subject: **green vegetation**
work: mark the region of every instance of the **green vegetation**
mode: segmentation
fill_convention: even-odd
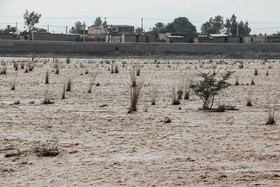
[[[203,110],[212,109],[215,97],[219,92],[221,90],[226,88],[231,85],[227,81],[230,77],[233,72],[231,71],[227,71],[227,73],[223,75],[221,80],[217,80],[216,78],[217,72],[213,71],[211,74],[211,72],[205,73],[200,73],[199,76],[204,80],[202,80],[195,84],[190,85],[190,87],[194,92],[203,102]]]

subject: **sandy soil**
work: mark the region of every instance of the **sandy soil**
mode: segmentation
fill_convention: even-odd
[[[258,186],[280,186],[280,125],[265,125],[268,115],[268,97],[270,102],[279,97],[280,60],[270,60],[266,63],[262,60],[207,60],[149,60],[129,59],[115,60],[119,66],[119,74],[110,74],[111,60],[91,59],[71,59],[71,64],[66,64],[66,59],[58,59],[60,67],[60,74],[54,74],[53,59],[36,59],[36,66],[32,72],[25,73],[22,69],[15,71],[13,67],[13,61],[27,63],[31,59],[17,58],[1,58],[2,66],[4,62],[8,64],[7,75],[0,75],[0,186]],[[236,71],[230,80],[233,85],[238,75],[240,86],[232,86],[223,91],[220,97],[220,102],[235,107],[240,110],[221,113],[201,111],[202,101],[191,92],[189,100],[181,100],[181,104],[176,106],[172,105],[171,90],[174,84],[180,85],[185,74],[187,80],[197,81],[199,72],[211,71],[213,65],[222,74],[226,69]],[[129,69],[135,65],[141,65],[141,76],[136,78],[145,82],[141,95],[137,112],[128,115],[130,83]],[[45,144],[52,148],[58,147],[59,156],[40,156],[34,151]],[[154,106],[150,105],[149,89],[152,83],[159,83],[159,95]],[[252,108],[245,105],[252,77],[256,83],[253,87]],[[72,81],[72,92],[66,92],[66,99],[61,99],[63,86],[70,77]],[[91,78],[98,69],[100,71],[95,82],[101,86],[94,86],[91,93],[87,93]],[[51,97],[54,104],[47,105],[41,104],[46,96]],[[50,72],[50,84],[45,84],[46,71]],[[10,90],[16,77],[16,90]],[[165,116],[170,119],[172,123],[164,123]],[[254,76],[254,68],[258,68],[259,75]],[[144,112],[144,105],[149,105],[148,111]],[[240,63],[244,63],[244,69],[239,69]],[[14,104],[18,99],[21,104]],[[90,74],[84,74],[87,69]],[[277,113],[279,108],[277,99]],[[268,69],[269,75],[265,75]]]

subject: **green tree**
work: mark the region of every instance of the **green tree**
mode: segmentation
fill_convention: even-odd
[[[30,13],[26,10],[23,16],[25,25],[27,28],[26,33],[30,34],[29,35],[28,37],[30,40],[31,33],[36,30],[35,24],[39,23],[39,19],[41,18],[41,14],[35,13],[35,11],[34,11]]]
[[[223,17],[219,15],[214,18],[211,17],[209,20],[210,21],[205,22],[201,27],[201,33],[204,34],[218,34],[222,33],[222,32],[224,28],[224,24]]]
[[[137,27],[135,30],[135,33],[138,35],[142,34],[144,31],[141,27]]]
[[[95,22],[94,20],[94,25],[92,26],[97,27],[98,27],[102,26],[102,22],[103,23],[101,19],[101,17],[96,17]]]
[[[82,22],[78,21],[75,23],[75,26],[72,26],[72,27],[69,32],[69,33],[74,34],[83,34],[84,26],[85,28],[87,27],[83,25]]]
[[[175,19],[174,20],[174,21],[166,25],[164,29],[166,33],[167,32],[172,32],[189,33],[196,33],[197,31],[195,26],[185,17],[179,17]]]
[[[231,85],[227,81],[230,77],[233,72],[231,71],[227,71],[227,73],[223,75],[221,80],[218,80],[215,78],[217,74],[218,73],[214,71],[211,73],[212,72],[204,73],[200,73],[199,76],[203,79],[196,84],[194,84],[190,85],[190,87],[194,92],[203,102],[203,110],[212,109],[215,97],[219,92],[221,90],[226,88]]]
[[[225,29],[226,27],[226,32],[224,32],[228,35],[232,35],[235,36],[239,35],[248,36],[250,34],[251,30],[251,27],[250,29],[249,24],[247,20],[245,23],[243,21],[237,22],[237,17],[233,14],[231,18],[226,20]],[[238,35],[237,32],[237,28],[238,30]]]
[[[7,26],[4,30],[0,30],[0,33],[6,33],[4,34],[12,33],[16,33],[17,30],[16,27],[12,27],[11,25],[7,25]]]
[[[159,33],[163,33],[164,31],[165,26],[164,23],[160,22],[159,22],[157,23],[156,23],[154,27],[151,29],[153,30],[148,33],[154,35],[158,38],[159,36],[158,35]]]

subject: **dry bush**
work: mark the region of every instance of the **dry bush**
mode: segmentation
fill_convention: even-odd
[[[60,67],[58,63],[55,63],[54,66],[55,70],[55,74],[59,74],[60,70],[59,72],[60,68]]]
[[[69,79],[67,83],[66,90],[67,92],[71,91],[72,83],[71,79]]]
[[[241,64],[240,63],[238,67],[240,68],[238,69],[243,69],[244,67],[243,63],[242,63]]]
[[[70,57],[69,56],[66,60],[66,63],[69,64],[71,63]]]
[[[18,71],[18,63],[17,62],[13,62],[13,64],[15,71]]]
[[[257,76],[258,74],[258,69],[254,69],[254,75]]]
[[[130,75],[131,83],[131,87],[136,87],[136,78],[134,69],[130,70]]]
[[[136,76],[140,76],[141,68],[140,64],[139,66],[138,64],[136,67]]]
[[[17,75],[16,73],[14,80],[12,84],[11,90],[15,90],[16,82]]]
[[[0,74],[7,74],[7,65],[4,65],[1,69]]]
[[[89,93],[91,93],[92,88],[95,82],[96,78],[99,73],[99,69],[98,71],[94,73],[91,80],[90,81],[88,92]]]
[[[128,111],[128,113],[130,113],[134,111],[137,111],[137,106],[140,95],[140,92],[143,85],[143,81],[139,83],[137,83],[135,75],[135,72],[133,68],[130,73],[131,79],[130,96],[130,107]]]
[[[114,64],[111,64],[110,73],[113,74],[114,72]]]
[[[190,85],[192,85],[192,79],[189,81],[185,81],[190,83],[186,84],[185,85],[184,92],[185,90],[184,95],[184,100],[189,100],[190,92]]]
[[[20,66],[22,70],[23,68],[24,70],[25,66],[24,61],[23,63],[22,61]]]
[[[248,90],[247,102],[246,106],[252,106],[252,98],[253,90],[252,85],[249,91]]]
[[[45,84],[49,84],[49,73],[50,72],[46,71],[45,82]]]
[[[66,89],[66,85],[64,83],[63,88],[62,99],[63,99],[67,98],[65,96]]]
[[[171,90],[172,101],[172,105],[179,105],[180,103],[178,96],[178,92],[176,86],[175,82]]]
[[[235,79],[235,85],[238,86],[239,84],[239,76],[236,76]]]
[[[276,107],[276,99],[275,99],[274,103],[271,107],[271,104],[270,106],[268,101],[268,108],[269,109],[268,112],[268,118],[266,124],[267,125],[272,125],[276,123],[275,115]]]
[[[20,104],[20,102],[21,101],[17,100],[13,103],[16,105]]]
[[[48,89],[46,89],[43,102],[42,104],[52,104],[55,102],[52,102],[49,94]]]
[[[117,64],[115,64],[114,73],[117,73],[115,74],[119,73],[119,69]]]
[[[32,149],[34,153],[38,156],[45,157],[56,156],[60,154],[60,153],[58,149],[57,145],[51,142],[47,142],[43,143],[39,141],[34,143],[33,142],[33,146]]]
[[[28,63],[27,65],[28,71],[33,71],[34,67],[35,69],[35,64]]]
[[[251,85],[255,85],[254,79],[252,77],[251,84]]]
[[[158,88],[159,84],[152,84],[149,90],[149,95],[151,100],[151,104],[154,105],[156,104],[156,100],[158,97]]]

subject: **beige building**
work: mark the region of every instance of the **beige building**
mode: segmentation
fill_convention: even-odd
[[[95,35],[105,34],[105,29],[104,28],[100,26],[101,27],[88,27],[88,34]]]
[[[128,25],[108,25],[107,28],[107,34],[115,35],[130,34],[135,34],[134,30],[134,26]]]

